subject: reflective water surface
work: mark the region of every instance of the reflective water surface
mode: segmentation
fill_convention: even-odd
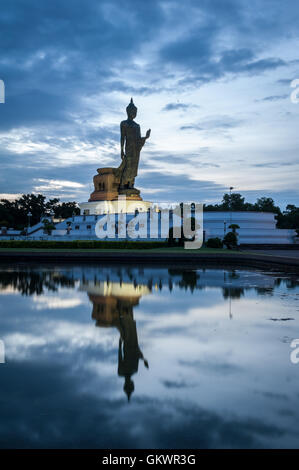
[[[253,271],[204,269],[192,270],[157,268],[92,266],[24,267],[2,267],[0,274],[0,337],[5,347],[5,363],[0,365],[0,447],[59,448],[216,448],[299,447],[298,409],[299,389],[299,365],[290,361],[292,339],[299,338],[299,281],[284,275]]]

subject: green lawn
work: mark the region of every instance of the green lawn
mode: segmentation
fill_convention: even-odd
[[[74,253],[78,252],[82,253],[89,252],[130,252],[141,253],[139,252],[148,253],[170,253],[172,252],[177,253],[179,252],[190,253],[191,256],[194,252],[198,253],[209,254],[219,254],[223,253],[230,254],[241,254],[247,252],[242,252],[235,250],[228,250],[208,248],[203,248],[196,250],[186,250],[182,247],[174,248],[167,248],[163,248],[143,249],[125,249],[121,248],[93,249],[83,248],[85,249],[75,248],[77,249],[63,248],[0,248],[0,252],[63,252],[67,252]]]

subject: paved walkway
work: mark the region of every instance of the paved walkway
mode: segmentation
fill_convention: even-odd
[[[245,251],[250,253],[268,255],[277,256],[289,258],[294,258],[299,259],[299,250],[253,250],[247,249],[243,251]]]
[[[244,268],[272,269],[287,272],[294,272],[299,274],[299,254],[298,250],[263,250],[231,252],[227,250],[211,253],[198,251],[186,250],[179,252],[173,252],[165,250],[165,252],[143,251],[98,251],[88,252],[88,250],[58,251],[53,250],[49,251],[15,251],[6,250],[0,252],[0,262],[10,263],[40,263],[44,262],[51,263],[75,263],[79,262],[90,263],[105,263],[151,265],[164,264],[176,267],[193,266],[193,267],[212,264],[218,266],[234,266]]]

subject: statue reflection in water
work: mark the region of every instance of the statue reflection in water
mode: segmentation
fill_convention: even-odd
[[[142,360],[146,368],[149,368],[148,362],[144,357],[139,345],[138,340],[137,329],[133,314],[133,308],[139,304],[139,300],[141,296],[151,292],[146,285],[137,285],[126,283],[109,282],[103,281],[104,282],[90,283],[84,283],[81,287],[82,290],[86,290],[93,305],[92,317],[96,322],[96,326],[101,327],[116,327],[120,333],[118,353],[118,375],[124,378],[124,390],[129,401],[134,389],[134,383],[131,377],[138,372],[139,361]]]
[[[148,368],[148,362],[144,357],[140,349],[138,342],[136,323],[133,317],[133,312],[125,315],[120,315],[120,327],[119,329],[120,333],[118,357],[118,375],[125,378],[124,390],[129,400],[134,390],[134,383],[131,378],[133,374],[137,373],[138,371],[139,360],[142,359],[146,368]]]

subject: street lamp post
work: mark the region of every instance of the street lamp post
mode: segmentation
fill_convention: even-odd
[[[231,187],[229,188],[230,194],[230,225],[232,225],[232,201],[231,197],[232,195],[231,193],[234,188],[235,187]]]
[[[28,219],[27,233],[27,237],[29,235],[30,223],[30,218],[32,217],[32,213],[29,211],[27,215]]]

